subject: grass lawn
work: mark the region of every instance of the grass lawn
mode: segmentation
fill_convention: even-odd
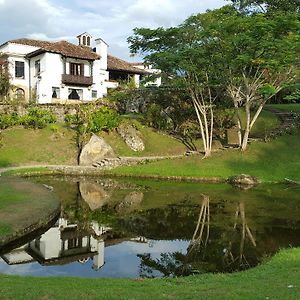
[[[115,130],[109,133],[102,132],[98,134],[103,137],[107,143],[111,145],[117,155],[122,156],[154,156],[173,155],[184,154],[187,149],[185,145],[178,140],[167,135],[156,131],[151,128],[142,125],[134,120],[134,123],[140,132],[145,145],[145,150],[140,152],[136,152],[130,149],[121,138]]]
[[[253,126],[250,136],[253,137],[264,137],[266,132],[267,132],[279,126],[280,125],[280,121],[272,112],[266,111],[262,111],[259,117]],[[246,115],[243,109],[241,112],[242,123],[245,124],[242,126],[245,126],[246,122]]]
[[[50,125],[43,130],[24,129],[23,127],[14,127],[2,131],[2,141],[3,145],[0,149],[0,167],[15,165],[34,164],[76,164],[76,157],[77,149],[75,143],[75,139],[74,132],[58,125],[54,131]]]
[[[173,160],[167,160],[155,162],[147,164],[128,167],[121,167],[110,171],[115,174],[134,175],[149,175],[172,176],[220,177],[227,178],[231,176],[244,173],[256,176],[264,181],[279,181],[287,178],[300,181],[300,132],[294,135],[286,135],[267,143],[261,142],[256,142],[250,145],[247,151],[243,153],[238,150],[225,150],[217,153],[213,153],[211,158],[202,160],[200,156],[196,156]]]
[[[0,275],[0,291],[2,299],[152,299],[270,299],[300,299],[300,248],[295,248],[280,252],[268,262],[256,268],[243,272],[228,274],[207,274],[171,279],[139,279],[135,280],[129,279],[115,279],[73,278],[41,278]]]
[[[269,107],[280,110],[285,111],[300,112],[300,103],[295,103],[291,104],[270,104],[266,106]]]
[[[0,183],[0,246],[1,244],[1,240],[5,240],[6,236],[24,229],[34,224],[44,220],[51,212],[58,208],[59,202],[55,195],[41,185],[39,185],[20,179],[1,178]]]

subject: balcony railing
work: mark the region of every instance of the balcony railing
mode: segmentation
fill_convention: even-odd
[[[62,77],[62,83],[65,84],[79,85],[84,86],[89,86],[93,84],[93,77],[83,76],[77,75],[63,74]]]

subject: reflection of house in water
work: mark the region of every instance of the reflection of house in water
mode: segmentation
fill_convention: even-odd
[[[15,249],[9,253],[2,256],[3,259],[9,264],[18,264],[36,261],[43,265],[54,265],[65,264],[76,261],[84,263],[91,258],[93,259],[93,269],[97,270],[103,266],[104,262],[104,236],[112,228],[100,226],[97,222],[92,222],[88,230],[81,229],[80,230],[76,224],[68,224],[67,220],[60,217],[56,224],[41,236],[33,240],[27,244],[19,248]]]
[[[5,254],[1,256],[2,258],[7,264],[12,265],[23,264],[30,263],[34,261],[33,257],[31,256],[26,252],[27,244],[23,246],[15,249],[10,252]]]

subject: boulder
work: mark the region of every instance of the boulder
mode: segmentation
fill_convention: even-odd
[[[126,196],[123,201],[119,203],[116,207],[117,210],[120,211],[124,211],[128,212],[133,210],[140,205],[144,198],[144,193],[139,191],[134,191],[126,195]]]
[[[120,125],[119,126],[117,129],[118,134],[119,134],[128,146],[134,151],[143,151],[145,148],[144,143],[140,136],[140,132],[131,125],[129,124],[124,124],[124,123]]]
[[[245,174],[241,174],[241,175],[234,176],[230,178],[229,177],[229,182],[234,185],[243,187],[244,186],[253,186],[259,184],[260,182],[257,177]]]
[[[223,148],[223,147],[222,143],[218,140],[213,140],[212,143],[212,149],[214,150],[218,150]]]
[[[233,146],[239,146],[239,131],[238,127],[231,127],[233,128],[227,129],[227,144]]]
[[[113,150],[110,145],[106,143],[104,139],[93,134],[89,142],[84,146],[80,155],[80,165],[83,166],[91,166],[95,163],[105,158],[115,158],[116,156]]]
[[[84,182],[80,182],[79,188],[81,195],[83,199],[89,206],[92,211],[93,211],[100,208],[109,200],[110,196],[100,185],[93,183]]]

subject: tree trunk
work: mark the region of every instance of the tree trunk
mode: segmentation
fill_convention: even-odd
[[[245,108],[246,114],[246,118],[247,118],[246,122],[246,126],[245,131],[243,137],[241,148],[242,151],[245,151],[247,147],[248,143],[248,140],[250,132],[250,128],[251,116],[250,107],[248,103],[247,103]]]

